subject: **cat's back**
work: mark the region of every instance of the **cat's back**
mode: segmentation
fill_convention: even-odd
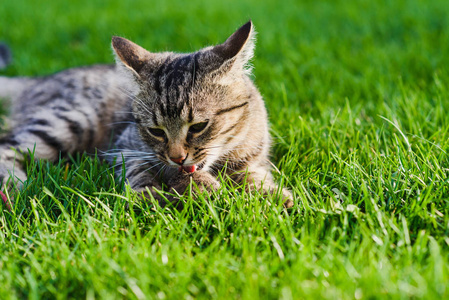
[[[116,65],[92,65],[94,66],[72,68],[47,76],[31,78],[0,78],[5,81],[7,86],[8,81],[15,84],[16,92],[15,97],[11,97],[11,113],[9,125],[16,131],[20,131],[25,126],[31,130],[43,132],[47,135],[51,134],[64,136],[64,128],[68,128],[69,132],[83,141],[83,149],[89,149],[95,147],[101,147],[115,130],[114,125],[123,123],[123,121],[130,117],[129,108],[132,96],[126,89],[127,85],[123,76],[117,70]]]
[[[82,105],[86,102],[100,105],[115,92],[119,101],[120,95],[114,91],[119,88],[120,83],[117,74],[116,67],[112,65],[93,65],[95,66],[81,67],[68,69],[51,75],[41,77],[29,78],[23,78],[23,88],[12,102],[13,114],[18,115],[26,114],[30,110],[34,110],[38,107],[44,108],[49,106],[53,107],[56,105],[69,106],[69,104]]]

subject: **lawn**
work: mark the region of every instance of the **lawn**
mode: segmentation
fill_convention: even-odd
[[[0,206],[0,298],[173,299],[213,298],[226,299],[296,299],[449,298],[449,7],[447,0],[347,1],[216,1],[92,1],[8,0],[0,4],[0,39],[12,47],[14,62],[2,75],[46,75],[69,67],[113,62],[110,40],[112,35],[125,36],[152,51],[172,50],[186,52],[220,42],[251,18],[259,32],[254,62],[254,79],[266,100],[274,142],[272,156],[277,169],[276,179],[292,189],[296,205],[288,211],[270,197],[237,191],[224,180],[225,188],[210,202],[207,194],[194,201],[186,195],[184,211],[157,208],[151,203],[142,203],[124,183],[115,179],[108,165],[85,154],[52,164],[40,160],[28,164],[29,180],[15,197],[13,211]]]

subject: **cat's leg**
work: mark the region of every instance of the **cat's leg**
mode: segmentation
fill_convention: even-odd
[[[132,189],[137,192],[142,194],[144,198],[148,199],[148,198],[152,197],[157,200],[161,204],[163,204],[163,200],[158,192],[162,190],[162,187],[158,177],[158,174],[150,170],[153,166],[142,160],[133,160],[132,162],[128,161],[125,168],[124,173],[126,179]],[[118,167],[117,172],[118,173],[123,171],[122,167]]]
[[[200,170],[192,173],[188,173],[184,171],[181,172],[177,171],[169,177],[167,181],[167,185],[173,190],[180,194],[184,194],[187,189],[193,185],[198,187],[199,192],[207,191],[208,192],[216,191],[220,188],[220,184],[218,180],[211,174],[206,171]]]
[[[179,172],[175,174],[171,174],[167,181],[167,185],[173,190],[180,195],[184,194],[189,187],[197,186],[200,192],[206,191],[210,193],[219,189],[220,188],[220,184],[216,177],[208,172],[199,170],[193,173]],[[248,172],[240,173],[237,178],[233,177],[239,182],[246,181],[249,190],[258,190],[263,192],[263,193],[272,195],[279,192],[279,188],[274,181],[271,174],[266,167],[253,167],[248,169]],[[282,199],[284,202],[284,207],[289,208],[293,207],[293,194],[287,189],[282,187],[281,194]]]
[[[198,193],[206,192],[210,194],[220,188],[220,184],[218,180],[212,175],[208,172],[203,170],[192,172],[194,173],[188,173],[184,171],[179,172],[179,171],[173,169],[168,172],[170,174],[165,174],[166,179],[166,183],[169,188],[170,195],[166,196],[167,200],[173,204],[174,204],[177,209],[183,209],[183,204],[179,201],[179,197],[176,195],[186,195],[190,191],[194,196]]]
[[[248,190],[256,190],[261,191],[266,194],[273,195],[278,193],[280,188],[274,181],[271,173],[269,169],[265,166],[249,166],[247,171],[239,174],[234,177],[236,181],[241,182],[245,181],[247,184]],[[280,192],[284,203],[284,207],[291,208],[294,204],[293,200],[293,196],[291,192],[286,188],[282,188]]]
[[[127,181],[132,189],[137,192],[142,194],[143,198],[153,198],[157,200],[161,206],[168,205],[167,201],[181,208],[177,203],[179,199],[175,194],[183,195],[190,187],[194,188],[193,193],[206,191],[211,192],[219,189],[220,185],[216,178],[206,171],[199,171],[192,173],[180,172],[176,170],[163,170],[155,164],[148,163],[143,160],[128,159],[125,163],[126,167],[124,171],[119,163],[117,166],[117,174],[123,172]],[[161,192],[163,188],[161,182],[161,178],[164,182],[172,195],[161,196]]]

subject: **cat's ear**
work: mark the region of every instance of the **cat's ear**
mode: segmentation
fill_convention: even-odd
[[[224,63],[229,60],[235,58],[232,68],[248,69],[248,63],[253,56],[254,52],[255,42],[255,35],[256,33],[252,21],[250,20],[235,32],[223,43],[212,48],[211,51],[222,59]]]
[[[124,38],[113,36],[112,39],[112,47],[116,55],[118,61],[123,62],[124,66],[133,71],[133,73],[139,77],[139,74],[146,62],[151,59],[154,55],[140,46]]]

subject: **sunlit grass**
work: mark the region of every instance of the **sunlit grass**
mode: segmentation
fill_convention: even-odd
[[[251,17],[259,33],[254,64],[254,79],[266,100],[274,143],[272,154],[277,170],[275,174],[278,181],[292,189],[296,205],[288,212],[273,198],[241,192],[225,182],[219,194],[183,198],[184,210],[161,208],[151,202],[143,202],[122,182],[114,177],[111,167],[92,156],[82,155],[55,163],[29,161],[29,179],[20,193],[14,195],[14,208],[0,210],[0,298],[136,298],[140,299],[243,298],[313,298],[339,299],[384,298],[447,298],[449,277],[449,116],[449,7],[444,0],[430,1],[239,1],[216,3],[208,1],[167,1],[156,3],[145,1],[101,1],[52,2],[15,0],[0,4],[0,36],[13,50],[14,62],[2,75],[43,75],[74,66],[113,62],[109,41],[112,35],[126,36],[152,51],[173,50],[187,52],[222,41]]]

